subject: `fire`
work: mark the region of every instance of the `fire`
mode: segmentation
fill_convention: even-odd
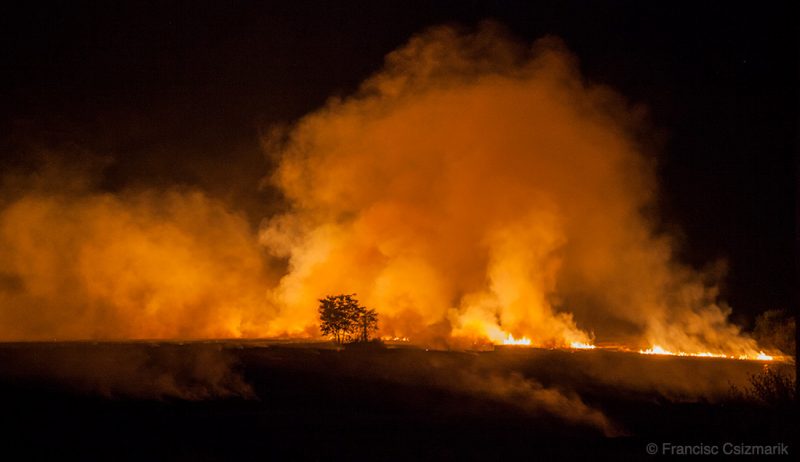
[[[770,361],[774,360],[774,357],[766,354],[762,351],[761,350],[755,358],[759,360]]]
[[[503,345],[519,345],[530,346],[532,343],[530,339],[524,336],[516,340],[513,335],[509,333],[507,337],[503,341]]]
[[[530,338],[524,336],[520,338],[515,338],[510,332],[502,341],[502,345],[513,345],[532,346],[533,344]],[[596,349],[597,347],[591,343],[576,341],[570,343],[569,348],[574,349]]]
[[[587,86],[564,46],[547,39],[536,43],[530,55],[489,27],[468,36],[446,27],[424,32],[387,57],[386,67],[367,80],[353,97],[331,99],[328,105],[264,139],[278,165],[268,181],[284,194],[289,206],[261,223],[260,241],[269,254],[289,263],[267,299],[279,307],[270,329],[312,332],[315,328],[314,300],[322,294],[345,290],[358,293],[367,305],[377,307],[384,327],[397,336],[412,335],[416,343],[521,345],[591,349],[594,331],[601,338],[618,334],[613,318],[627,322],[647,344],[658,343],[675,351],[743,353],[758,352],[758,346],[729,321],[730,309],[719,297],[717,271],[699,272],[680,262],[672,240],[654,229],[650,220],[638,212],[656,202],[656,174],[648,157],[637,150],[636,121],[608,89]]]
[[[719,297],[716,274],[700,273],[678,261],[672,242],[638,212],[657,202],[656,174],[650,158],[639,152],[638,115],[625,112],[626,105],[609,89],[588,84],[564,45],[547,38],[530,47],[513,43],[491,26],[466,35],[445,26],[419,35],[388,56],[385,67],[367,80],[352,97],[336,98],[282,130],[273,129],[263,143],[277,164],[267,181],[283,198],[274,215],[263,218],[257,235],[239,210],[200,191],[134,189],[111,193],[96,187],[89,175],[63,182],[64,169],[38,173],[29,179],[0,179],[0,340],[66,338],[319,338],[317,300],[331,293],[356,292],[367,307],[376,307],[388,341],[434,345],[502,345],[594,349],[594,338],[616,338],[617,320],[633,327],[634,343],[651,345],[643,354],[774,360],[728,319],[731,310]]]
[[[760,351],[756,354],[728,355],[720,353],[704,352],[697,352],[693,353],[680,351],[677,352],[668,350],[659,345],[654,345],[650,348],[645,350],[639,350],[638,353],[648,355],[661,355],[682,356],[705,357],[720,358],[746,360],[752,360],[771,361],[775,360],[775,356],[768,355],[762,351]]]
[[[666,350],[660,346],[656,345],[655,345],[649,349],[645,350],[639,350],[639,353],[643,354],[654,355],[675,355],[677,354]]]

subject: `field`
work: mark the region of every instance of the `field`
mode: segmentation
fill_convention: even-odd
[[[731,384],[746,388],[749,374],[758,374],[765,365],[760,362],[702,358],[649,356],[612,351],[574,351],[500,347],[492,351],[429,351],[408,346],[334,348],[331,344],[254,341],[219,341],[215,342],[123,342],[7,343],[0,346],[0,401],[3,411],[3,447],[20,449],[25,459],[41,456],[54,460],[64,457],[107,460],[209,460],[293,458],[306,459],[428,459],[445,460],[556,457],[596,459],[601,454],[645,460],[647,443],[787,444],[798,429],[791,409],[731,400]]]

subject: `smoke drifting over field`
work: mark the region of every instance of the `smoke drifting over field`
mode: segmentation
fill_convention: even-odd
[[[260,334],[271,312],[264,302],[264,293],[269,284],[257,240],[241,216],[225,208],[223,204],[195,190],[130,190],[115,194],[96,192],[92,186],[92,175],[55,166],[33,176],[7,177],[0,216],[0,339],[11,340],[165,338],[203,338],[253,336]]]
[[[671,237],[656,233],[642,210],[652,209],[657,192],[653,166],[635,141],[638,121],[624,101],[609,89],[583,81],[574,58],[557,39],[545,38],[528,47],[508,39],[496,26],[486,25],[472,35],[444,26],[415,36],[405,46],[388,55],[384,69],[368,79],[352,97],[336,99],[283,130],[273,129],[263,144],[278,166],[269,179],[286,197],[285,213],[265,218],[259,234],[251,230],[241,215],[201,192],[189,190],[128,190],[115,194],[99,192],[80,174],[57,170],[25,178],[6,178],[0,213],[0,339],[101,338],[201,338],[317,335],[316,300],[328,294],[356,292],[363,303],[379,312],[382,335],[407,337],[415,342],[456,347],[503,340],[508,335],[529,338],[535,346],[562,346],[599,339],[621,339],[634,348],[657,345],[676,351],[750,354],[757,346],[726,319],[730,309],[718,301],[715,274],[700,273],[676,261]]]

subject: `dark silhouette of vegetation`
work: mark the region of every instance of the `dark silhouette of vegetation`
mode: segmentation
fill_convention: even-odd
[[[731,385],[730,396],[736,401],[747,401],[765,405],[779,407],[793,405],[796,401],[796,380],[787,369],[776,366],[765,365],[759,374],[750,374],[748,387],[741,389],[735,385]]]
[[[377,323],[377,314],[375,310],[365,309],[360,314],[358,322],[359,340],[363,342],[369,342],[370,333],[376,331],[378,326]]]
[[[320,299],[319,313],[320,321],[320,328],[323,334],[329,336],[337,343],[342,344],[356,341],[369,342],[371,333],[378,329],[378,317],[376,311],[360,305],[354,294],[341,294]]]

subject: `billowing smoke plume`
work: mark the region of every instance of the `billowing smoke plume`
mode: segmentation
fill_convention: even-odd
[[[362,301],[380,312],[383,334],[458,346],[459,342],[500,341],[508,335],[530,338],[535,345],[564,346],[597,338],[620,339],[642,346],[655,344],[678,351],[752,352],[755,345],[727,321],[728,308],[718,304],[714,279],[675,262],[670,237],[657,234],[642,211],[653,206],[656,190],[653,166],[635,141],[637,122],[623,101],[609,89],[584,82],[573,59],[557,39],[544,38],[527,49],[508,39],[493,25],[484,25],[476,34],[464,34],[445,26],[414,37],[407,45],[388,55],[384,69],[366,81],[353,97],[333,100],[286,131],[271,134],[265,142],[280,164],[272,179],[292,205],[287,213],[265,220],[260,240],[274,255],[288,259],[289,268],[273,295],[282,312],[272,327],[285,332],[304,331],[314,322],[316,299],[327,293],[357,292]]]
[[[17,340],[232,337],[261,335],[272,311],[266,304],[266,292],[270,284],[256,237],[242,217],[197,190],[130,190],[115,194],[95,192],[90,174],[52,167],[31,176],[6,177],[0,209],[0,340]]]
[[[278,165],[270,179],[286,198],[285,213],[265,218],[259,236],[238,213],[202,192],[184,189],[127,189],[116,193],[100,192],[84,175],[56,168],[23,178],[4,176],[0,206],[0,339],[208,338],[294,335],[318,336],[316,300],[329,294],[356,292],[363,303],[379,312],[382,335],[405,337],[417,342],[455,347],[502,340],[510,335],[529,338],[534,345],[558,346],[614,339],[635,348],[656,345],[676,351],[750,353],[756,346],[727,321],[728,308],[718,304],[714,278],[677,263],[670,237],[657,234],[641,211],[652,210],[656,192],[653,166],[634,141],[638,123],[625,103],[609,89],[584,82],[572,57],[556,39],[543,39],[526,49],[489,24],[472,35],[439,27],[412,38],[407,45],[387,56],[385,68],[366,81],[354,96],[335,100],[284,130],[274,130],[264,143]]]

